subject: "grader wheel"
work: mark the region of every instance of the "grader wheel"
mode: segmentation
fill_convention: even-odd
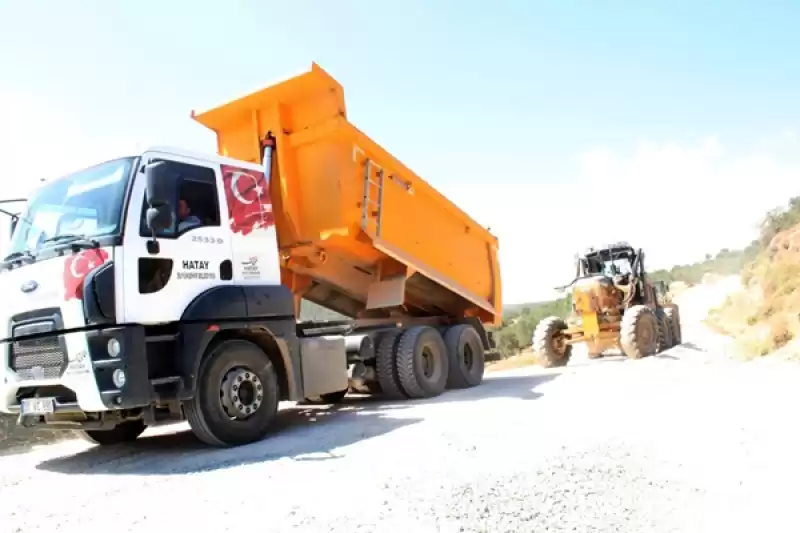
[[[664,308],[659,308],[654,312],[658,320],[658,345],[656,349],[656,353],[659,353],[673,347],[672,332],[672,327],[670,322],[665,313]]]
[[[682,335],[679,311],[678,307],[676,305],[671,307],[666,307],[664,310],[665,314],[671,325],[672,339],[673,346],[682,344]]]
[[[627,310],[623,316],[621,325],[620,342],[623,352],[629,359],[639,359],[656,353],[659,341],[659,322],[653,311],[644,305],[636,305]]]
[[[566,366],[571,356],[572,346],[566,343],[566,338],[560,333],[568,328],[565,321],[558,317],[549,317],[540,321],[535,330],[533,336],[533,350],[538,363],[545,368]]]

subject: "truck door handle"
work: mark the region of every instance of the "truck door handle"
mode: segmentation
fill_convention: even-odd
[[[230,259],[226,259],[221,262],[219,268],[219,275],[221,280],[226,281],[233,279],[232,265],[232,261]]]

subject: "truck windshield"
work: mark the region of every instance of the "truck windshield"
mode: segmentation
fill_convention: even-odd
[[[120,230],[121,216],[125,192],[135,157],[112,160],[65,176],[40,187],[29,201],[13,234],[7,254],[10,255],[27,251],[34,252],[43,247],[53,245],[60,236],[76,235],[94,237],[117,234]]]

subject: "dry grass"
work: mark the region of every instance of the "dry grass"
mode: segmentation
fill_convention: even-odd
[[[516,355],[500,360],[486,363],[486,368],[487,372],[507,370],[532,366],[538,364],[532,351],[526,350]]]
[[[723,305],[709,313],[706,323],[718,332],[734,337],[740,356],[744,358],[754,358],[773,353],[800,337],[800,267],[794,254],[785,254],[776,256],[765,252],[743,274],[743,280],[748,284],[745,288],[727,298]]]

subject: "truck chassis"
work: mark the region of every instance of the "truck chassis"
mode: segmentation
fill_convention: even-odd
[[[19,424],[28,427],[45,424],[50,428],[77,429],[96,444],[111,444],[135,440],[147,427],[186,419],[199,439],[213,446],[239,445],[261,439],[269,432],[281,401],[339,403],[348,392],[378,394],[391,401],[436,397],[447,389],[474,387],[482,381],[484,370],[484,353],[494,345],[480,322],[467,319],[455,323],[448,316],[390,320],[382,319],[296,323],[292,319],[261,323],[189,322],[151,327],[135,325],[81,332],[89,335],[89,354],[103,401],[111,410],[86,413],[77,403],[75,393],[64,386],[22,387],[17,393],[18,404],[10,409],[19,414]],[[11,364],[20,373],[60,371],[66,359],[57,347],[64,345],[64,337],[40,334],[13,341]],[[232,432],[222,416],[238,421],[241,430]],[[342,386],[339,391],[315,394],[336,387],[337,380]],[[114,352],[125,352],[126,358],[112,357]],[[33,412],[22,413],[22,405],[26,403]],[[128,382],[122,395],[120,379]],[[25,353],[39,354],[25,360]]]

